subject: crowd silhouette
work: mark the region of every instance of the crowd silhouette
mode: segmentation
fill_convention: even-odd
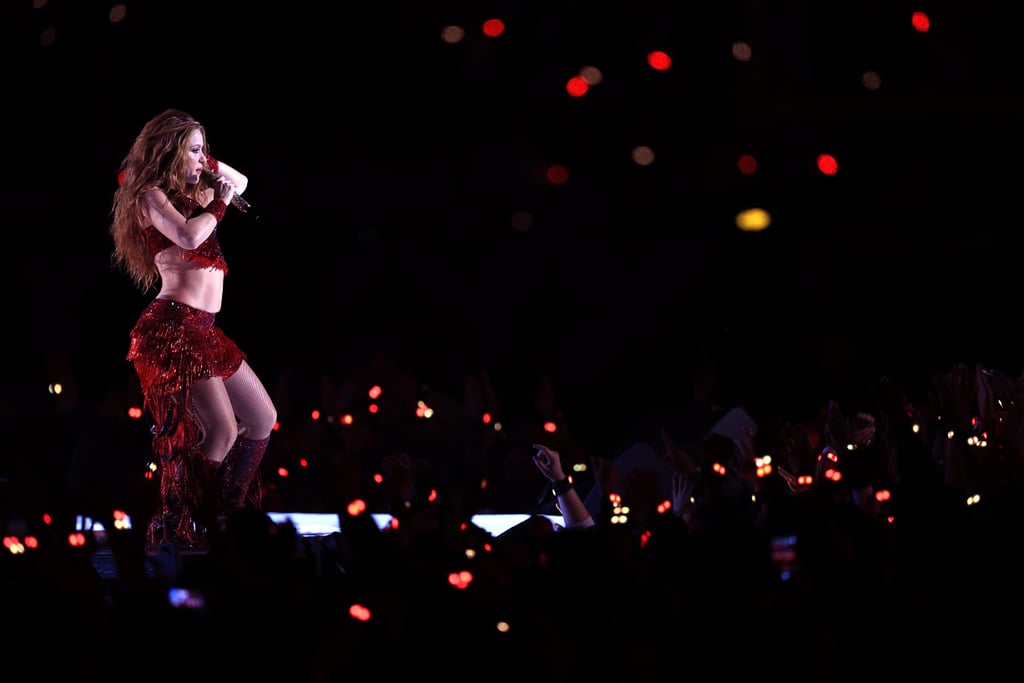
[[[798,417],[716,393],[713,374],[699,374],[676,401],[643,412],[614,444],[588,439],[561,413],[554,383],[541,371],[529,411],[510,411],[486,370],[467,372],[460,397],[425,393],[413,373],[382,353],[343,377],[320,376],[315,420],[297,405],[299,377],[283,372],[278,383],[279,429],[264,461],[263,508],[233,512],[211,533],[208,551],[162,561],[146,550],[143,531],[159,500],[158,484],[147,473],[147,429],[124,411],[133,400],[131,384],[113,391],[82,424],[63,486],[41,481],[28,462],[8,469],[4,489],[4,602],[10,626],[4,680],[174,681],[283,680],[325,683],[369,675],[393,678],[436,675],[448,680],[514,679],[560,682],[610,678],[665,682],[689,675],[776,676],[809,681],[901,680],[932,675],[1007,676],[1017,672],[1013,618],[1021,606],[1023,380],[999,369],[957,363],[931,375],[925,391],[914,393],[885,377],[869,382],[852,406],[822,395],[816,409]],[[338,514],[339,532],[310,538],[267,514],[276,510]],[[481,512],[528,512],[529,519],[495,536],[471,522]],[[732,434],[714,428],[739,407],[755,422]],[[640,445],[654,454],[662,469],[640,467],[622,455]],[[96,567],[97,552],[109,553],[117,577],[103,577]],[[104,533],[81,529],[81,515],[102,522]],[[585,524],[582,498],[598,500]],[[381,528],[370,514],[384,512],[392,520]],[[549,523],[549,513],[564,514],[561,526]],[[225,646],[228,630],[244,634]]]

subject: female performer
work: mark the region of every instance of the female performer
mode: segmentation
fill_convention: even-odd
[[[147,530],[148,547],[171,542],[188,551],[207,548],[207,534],[219,517],[246,506],[261,507],[259,467],[278,414],[271,398],[239,347],[214,322],[220,309],[227,266],[216,233],[234,196],[243,193],[249,180],[242,172],[210,156],[204,127],[186,112],[170,108],[146,122],[122,163],[120,183],[113,200],[111,232],[114,244],[112,260],[144,294],[160,285],[155,298],[146,306],[131,331],[128,355],[140,380],[146,412],[152,421],[153,448],[160,479],[161,503]]]

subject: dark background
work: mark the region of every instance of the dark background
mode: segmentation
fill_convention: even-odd
[[[1022,88],[1018,7],[994,3],[814,2],[617,3],[549,2],[133,2],[121,22],[110,21],[111,4],[52,0],[38,9],[28,2],[4,3],[5,96],[5,403],[8,413],[34,415],[57,409],[42,389],[55,378],[73,385],[85,405],[125,379],[128,330],[149,298],[110,268],[109,208],[119,162],[146,119],[168,107],[184,109],[205,123],[212,153],[250,175],[246,197],[262,214],[258,222],[232,211],[219,232],[230,268],[220,322],[269,384],[280,371],[337,377],[378,348],[391,350],[427,384],[458,388],[466,370],[484,366],[512,393],[539,367],[551,373],[565,408],[604,420],[670,399],[708,359],[718,366],[721,385],[764,406],[816,404],[882,374],[911,385],[955,360],[1019,371],[1019,179]],[[604,81],[578,100],[566,95],[565,82],[589,64],[602,70]],[[769,209],[774,223],[761,234],[737,230],[734,215],[751,205]],[[667,72],[652,71],[644,59],[652,49],[666,50],[675,61]],[[837,156],[839,173],[824,177],[813,164],[820,151]],[[629,154],[639,143],[653,147],[657,161],[643,168]],[[508,26],[499,38],[482,36],[482,21],[497,16]],[[569,182],[552,186],[543,173],[555,163],[568,167]],[[746,177],[735,166],[740,153],[756,154],[759,171]],[[932,30],[916,32],[909,17],[918,8],[930,12]],[[753,45],[752,61],[735,61],[730,46],[739,39]],[[449,45],[439,37],[448,24],[466,28],[464,41]],[[881,74],[881,89],[866,90],[859,80],[867,69]],[[529,230],[515,230],[513,216],[523,210],[533,217]]]

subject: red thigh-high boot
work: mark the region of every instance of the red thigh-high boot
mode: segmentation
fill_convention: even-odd
[[[189,492],[187,471],[182,458],[168,459],[161,463],[159,470],[160,482],[160,505],[149,526],[148,545],[152,551],[160,544],[181,542],[185,537],[185,528],[189,522],[188,507]]]
[[[185,457],[176,458],[165,463],[161,477],[162,500],[161,507],[150,528],[149,546],[153,547],[161,543],[174,543],[181,550],[205,550],[208,542],[207,533],[216,521],[220,485],[216,476],[219,464],[209,460],[197,452]]]
[[[259,466],[269,443],[270,437],[258,440],[239,437],[229,452],[219,470],[221,491],[220,514],[226,515],[234,511],[248,507],[259,509],[262,504],[262,485]]]
[[[203,544],[208,541],[207,533],[215,528],[219,512],[221,492],[222,487],[219,475],[220,463],[208,459],[201,453],[195,453],[192,459],[190,477],[192,483],[190,505],[193,521],[193,526],[196,531],[196,540]]]

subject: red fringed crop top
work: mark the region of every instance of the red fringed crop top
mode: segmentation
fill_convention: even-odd
[[[211,267],[220,270],[224,273],[228,273],[228,268],[217,238],[217,231],[215,228],[208,238],[194,250],[182,250],[182,255],[185,260],[193,261],[202,267]],[[150,253],[154,256],[170,246],[176,246],[174,242],[167,237],[153,226],[147,226],[144,231]]]

